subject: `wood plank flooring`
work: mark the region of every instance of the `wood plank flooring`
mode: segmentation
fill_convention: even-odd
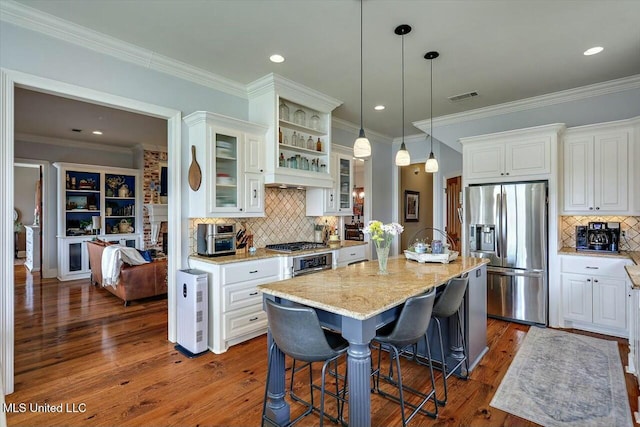
[[[266,338],[262,336],[232,348],[222,356],[210,353],[192,360],[182,356],[167,339],[167,300],[162,298],[146,299],[124,307],[121,301],[106,291],[91,286],[88,280],[61,282],[29,274],[23,266],[16,266],[15,319],[15,367],[16,377],[15,392],[6,399],[8,403],[26,404],[27,411],[6,414],[9,426],[161,426],[168,425],[191,426],[259,426],[266,373]],[[469,380],[450,379],[450,401],[435,420],[419,415],[411,422],[411,426],[531,426],[535,424],[491,407],[489,403],[526,334],[527,326],[490,319],[488,323],[489,352],[473,372]],[[372,394],[372,423],[376,426],[401,426],[398,405]],[[637,410],[638,388],[633,377],[626,373],[628,395],[632,411]],[[29,404],[50,405],[56,409],[62,404],[63,413],[29,411]],[[422,367],[407,363],[406,378],[418,378],[426,373]],[[618,340],[621,359],[626,364],[628,348],[625,340]],[[308,416],[299,425],[320,425],[318,416]],[[306,375],[296,376],[296,387],[302,394]],[[302,410],[295,402],[292,406],[292,416]]]

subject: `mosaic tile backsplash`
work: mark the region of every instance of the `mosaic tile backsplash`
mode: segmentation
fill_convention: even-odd
[[[258,248],[264,247],[268,244],[273,244],[300,241],[315,241],[314,233],[315,225],[327,225],[334,228],[338,226],[338,217],[331,216],[321,217],[306,217],[306,190],[272,188],[268,186],[265,190],[265,217],[259,218],[191,218],[189,223],[190,237],[190,252],[195,254],[197,245],[196,240],[196,225],[200,223],[227,223],[231,221],[236,222],[237,230],[246,225],[248,232],[254,236],[254,246]]]
[[[590,222],[598,221],[607,222],[620,222],[621,226],[621,231],[625,231],[625,237],[620,237],[620,250],[640,251],[640,217],[628,216],[562,216],[560,221],[562,246],[571,247],[575,247],[576,243],[575,226],[580,225],[586,225]]]

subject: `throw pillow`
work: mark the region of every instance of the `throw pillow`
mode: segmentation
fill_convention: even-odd
[[[138,251],[143,258],[148,262],[152,262],[152,260],[153,260],[149,251],[147,250],[138,250]]]

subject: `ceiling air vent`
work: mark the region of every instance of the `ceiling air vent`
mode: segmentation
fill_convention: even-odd
[[[478,96],[478,92],[477,91],[473,91],[471,92],[465,93],[449,97],[448,99],[453,102],[462,101],[462,100]]]

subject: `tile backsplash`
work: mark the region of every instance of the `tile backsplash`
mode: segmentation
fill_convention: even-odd
[[[326,224],[333,227],[338,227],[338,217],[331,216],[315,217],[306,216],[306,190],[288,189],[282,189],[268,186],[265,190],[265,217],[257,218],[191,218],[189,223],[190,237],[190,252],[195,254],[197,245],[195,233],[196,225],[200,223],[220,223],[235,222],[237,229],[245,225],[249,233],[254,235],[254,247],[261,248],[268,244],[301,241],[314,241],[314,228],[316,224],[321,225]]]
[[[609,222],[620,222],[621,226],[621,231],[624,231],[626,236],[620,238],[620,250],[640,251],[640,217],[628,216],[561,216],[560,226],[561,228],[561,240],[562,246],[571,247],[575,247],[576,243],[575,226],[580,225],[586,225],[590,222],[596,221]]]

